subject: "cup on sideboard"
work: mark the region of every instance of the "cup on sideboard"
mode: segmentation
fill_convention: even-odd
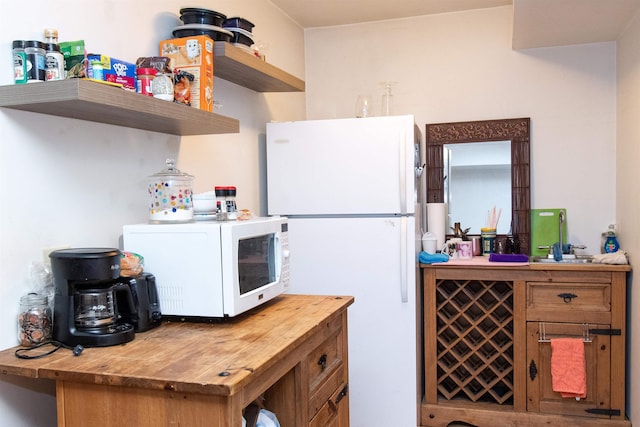
[[[462,242],[458,242],[457,247],[458,257],[461,259],[470,259],[473,257],[472,246],[472,241],[460,241]]]
[[[481,237],[479,236],[472,236],[474,237],[470,237],[470,240],[472,248],[472,255],[475,256],[481,256],[482,254],[482,248]]]

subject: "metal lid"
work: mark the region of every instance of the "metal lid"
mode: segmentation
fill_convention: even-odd
[[[45,46],[46,45],[42,42],[35,40],[27,40],[26,43],[25,48],[35,47],[36,48],[43,49],[44,51]]]
[[[58,38],[58,29],[46,28],[44,30],[44,37],[47,38]]]
[[[155,179],[168,179],[172,178],[175,179],[190,180],[194,178],[193,176],[187,173],[182,172],[175,167],[175,159],[166,159],[166,168],[159,172],[150,176],[150,178]]]

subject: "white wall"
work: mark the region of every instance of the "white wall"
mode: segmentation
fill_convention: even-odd
[[[512,7],[503,7],[339,27],[309,29],[305,31],[307,109],[309,118],[353,117],[355,113],[355,101],[358,94],[367,93],[374,95],[374,110],[379,111],[382,92],[381,82],[388,80],[397,82],[394,89],[395,113],[414,114],[418,125],[423,131],[427,123],[522,117],[531,117],[531,208],[567,208],[569,243],[588,245],[588,253],[598,253],[601,233],[615,218],[615,101],[616,97],[615,43],[608,43],[516,51],[511,50]]]
[[[621,246],[630,253],[631,263],[635,271],[632,276],[638,275],[637,271],[640,267],[640,187],[640,130],[638,123],[640,116],[640,13],[638,13],[618,41],[617,50],[617,78],[618,82],[617,99],[617,162],[616,221],[619,226],[620,242]],[[640,293],[637,288],[633,289],[629,280],[628,293],[628,353],[627,366],[630,380],[627,385],[629,391],[628,402],[635,402],[628,405],[629,418],[637,424],[640,419],[640,368],[636,362],[640,349],[640,313],[637,309],[640,305]]]
[[[0,349],[16,345],[18,298],[31,289],[29,265],[42,259],[42,249],[61,245],[82,246],[118,246],[122,224],[147,220],[145,178],[163,168],[166,157],[177,157],[179,168],[196,176],[194,191],[201,192],[220,184],[238,186],[238,206],[259,213],[265,209],[263,205],[264,135],[267,120],[304,119],[305,94],[261,94],[216,78],[213,97],[224,105],[218,113],[240,119],[240,134],[180,137],[5,109],[0,109],[0,157],[3,163],[0,169],[0,300]],[[215,2],[195,1],[184,4],[166,0],[144,0],[133,2],[98,0],[89,5],[67,0],[52,2],[36,0],[29,4],[28,13],[4,13],[0,19],[0,79],[0,85],[12,84],[11,41],[17,39],[41,39],[44,27],[58,28],[61,40],[84,39],[89,50],[133,62],[138,56],[158,55],[158,41],[171,37],[171,29],[179,24],[179,9],[185,6],[211,8],[231,16],[242,16],[253,22],[256,40],[268,42],[267,61],[304,80],[303,31],[267,0],[219,0]],[[0,375],[0,426],[56,426],[53,384]]]

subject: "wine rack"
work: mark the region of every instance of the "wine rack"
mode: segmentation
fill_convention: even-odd
[[[513,281],[461,280],[438,280],[436,284],[437,324],[437,371],[438,393],[446,400],[465,398],[475,402],[479,401],[503,404],[511,404],[513,400]]]

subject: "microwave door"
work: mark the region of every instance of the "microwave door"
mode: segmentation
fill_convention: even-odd
[[[283,248],[286,232],[274,227],[273,223],[266,222],[262,224],[256,224],[252,227],[231,227],[229,233],[223,233],[223,242],[228,239],[233,250],[223,254],[224,309],[225,315],[234,316],[259,305],[275,297],[284,291],[287,283],[282,276],[285,249]],[[273,220],[284,224],[286,230],[286,224],[284,219]]]

